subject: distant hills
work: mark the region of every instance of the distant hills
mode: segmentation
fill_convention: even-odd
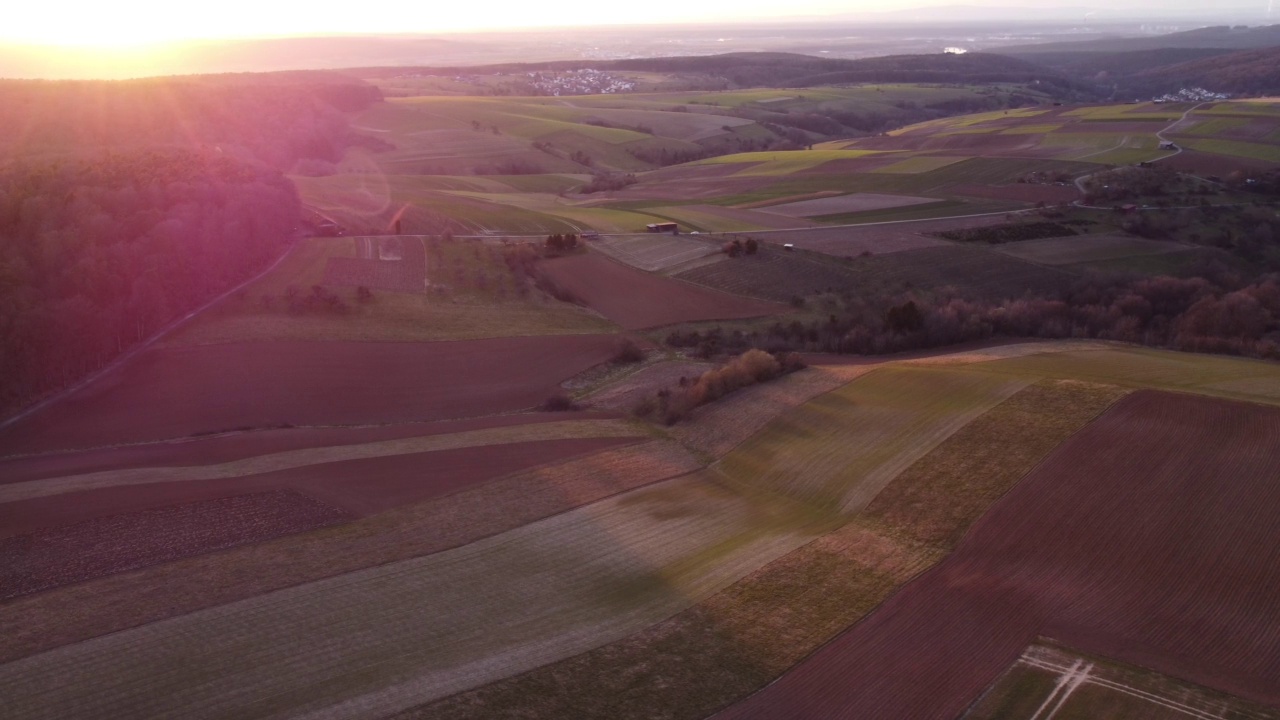
[[[1048,55],[1057,56],[1059,60],[1064,56],[1073,54],[1130,52],[1141,50],[1180,49],[1206,49],[1243,50],[1280,46],[1280,24],[1254,27],[1234,26],[1216,26],[1162,35],[1139,37],[1116,37],[1074,42],[1067,42],[1001,47],[999,53],[1031,60]]]
[[[698,74],[707,76],[708,89],[762,87],[792,87],[797,88],[849,83],[947,83],[952,84],[1037,83],[1045,93],[1056,96],[1088,93],[1087,88],[1059,72],[1029,61],[987,53],[903,55],[862,59],[831,59],[791,53],[744,53],[705,56],[632,59],[605,61],[575,61],[509,64],[463,67],[386,67],[353,69],[350,73],[362,78],[386,77],[412,73],[439,75],[481,75],[574,70],[590,68],[606,71]]]

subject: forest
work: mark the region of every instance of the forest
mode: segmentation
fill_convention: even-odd
[[[339,112],[381,100],[376,89],[351,80],[319,73],[283,73],[271,75],[165,78],[120,82],[0,82],[0,411],[13,411],[94,371],[169,323],[268,267],[292,242],[302,219],[296,187],[282,173],[302,159],[335,160],[357,138]]]

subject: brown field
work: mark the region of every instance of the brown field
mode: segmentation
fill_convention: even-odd
[[[988,512],[943,563],[911,583],[872,614],[759,693],[722,713],[721,717],[956,717],[1039,636],[1051,637],[1079,651],[1143,667],[1271,706],[1280,706],[1280,667],[1274,661],[1280,642],[1280,606],[1272,601],[1280,580],[1280,567],[1270,555],[1280,504],[1280,411],[1258,406],[1140,390],[1062,446]]]
[[[800,227],[810,227],[817,224],[800,216],[774,212],[774,206],[757,209],[743,209],[714,205],[687,205],[672,209],[688,210],[737,223],[753,225],[766,229],[786,229]]]
[[[60,449],[85,448],[282,425],[351,425],[451,419],[514,411],[534,406],[553,394],[562,380],[608,359],[614,350],[616,335],[579,335],[428,343],[268,342],[154,349],[77,393],[0,432],[0,454],[30,453]]]
[[[946,241],[922,234],[915,223],[893,223],[893,224],[852,227],[823,228],[762,234],[758,238],[774,244],[790,243],[799,248],[841,257],[850,257],[868,253],[877,255],[947,245]]]
[[[253,543],[350,520],[348,513],[287,489],[168,506],[164,508],[105,517],[0,540],[0,601],[57,587],[234,546]]]
[[[1224,178],[1235,171],[1260,171],[1274,169],[1275,163],[1260,159],[1253,159],[1209,153],[1185,148],[1181,153],[1160,161],[1161,165],[1167,166],[1177,171],[1202,175],[1216,175]]]
[[[1064,272],[1039,266],[976,247],[942,243],[937,246],[854,259],[842,264],[806,257],[802,254],[773,250],[749,257],[682,272],[677,277],[722,290],[780,301],[822,292],[897,292],[912,288],[924,289],[951,286],[987,297],[1004,298],[1021,296],[1029,289],[1041,290],[1066,283],[1071,277]]]
[[[64,645],[186,613],[257,596],[294,585],[465,545],[632,489],[689,473],[702,464],[675,443],[657,441],[610,450],[527,471],[432,500],[337,526],[115,575],[0,604],[0,625],[14,630],[0,634],[0,663]]]
[[[998,252],[1027,261],[1051,265],[1067,265],[1077,263],[1103,261],[1130,257],[1189,251],[1192,247],[1171,242],[1158,241],[1127,235],[1085,235],[1007,243],[995,247]]]
[[[204,436],[173,441],[132,445],[76,452],[12,457],[0,459],[0,485],[44,478],[74,475],[128,468],[155,467],[176,467],[225,463],[252,457],[310,448],[342,446],[540,423],[613,418],[617,415],[601,412],[564,412],[501,415],[465,420],[347,428],[282,428]]]
[[[941,247],[951,244],[929,234],[943,230],[975,228],[1005,223],[1004,215],[986,215],[977,217],[899,222],[762,234],[761,238],[774,244],[793,243],[796,247],[839,257],[851,257],[867,252],[877,255],[931,247]]]
[[[3,535],[30,532],[42,527],[78,523],[108,515],[161,508],[178,503],[209,500],[239,494],[279,490],[296,491],[358,516],[366,516],[458,491],[513,472],[579,455],[635,442],[635,437],[588,437],[493,444],[318,463],[263,473],[104,486],[27,498],[0,503],[0,525]]]
[[[903,207],[936,202],[937,198],[930,198],[870,193],[853,193],[853,194],[797,201],[768,207],[767,212],[792,217],[810,217]]]
[[[1043,202],[1053,204],[1077,200],[1080,194],[1074,185],[1059,186],[1047,184],[1017,183],[1008,185],[989,185],[967,184],[952,185],[941,190],[941,194],[950,194],[973,198],[997,200],[1004,200],[1031,203]]]
[[[696,287],[692,285],[642,272],[613,261],[595,253],[588,253],[543,262],[539,270],[561,287],[580,299],[589,307],[627,329],[653,328],[677,323],[704,320],[747,318],[778,314],[789,311],[787,307]]]

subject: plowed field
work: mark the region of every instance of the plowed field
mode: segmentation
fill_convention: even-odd
[[[721,717],[864,717],[933,718],[958,716],[1038,636],[1047,636],[1086,653],[1112,658],[1273,706],[1280,705],[1280,668],[1275,661],[1280,643],[1280,562],[1275,561],[1274,542],[1280,527],[1280,411],[1251,405],[1145,391],[1134,394],[1058,449],[975,525],[949,559],[905,588],[874,613],[761,692],[723,713]]]
[[[472,417],[533,407],[557,390],[559,382],[610,357],[615,349],[615,335],[585,335],[425,343],[269,342],[154,349],[83,390],[0,432],[0,455],[108,445],[220,432],[243,427],[278,427],[282,425],[353,425]]]
[[[551,260],[542,264],[541,269],[551,280],[580,299],[588,306],[627,329],[641,329],[692,321],[757,317],[787,312],[788,308],[780,305],[731,295],[645,273],[592,253]]]
[[[178,505],[135,513],[117,515],[0,540],[0,600],[215,550],[269,539],[347,520],[350,516],[336,508],[290,491],[279,490]]]

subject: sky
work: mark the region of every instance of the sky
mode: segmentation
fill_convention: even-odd
[[[306,2],[281,2],[277,0],[219,0],[197,3],[168,0],[18,0],[9,4],[0,23],[0,42],[91,47],[129,47],[194,39],[339,34],[426,34],[472,30],[579,25],[623,25],[639,23],[743,20],[888,11],[924,6],[956,4],[989,7],[1037,7],[1035,0],[760,0],[645,0],[641,3],[595,0],[453,2],[437,0],[310,0]],[[1106,3],[1066,0],[1052,4],[1074,6],[1100,5],[1107,8],[1172,13],[1188,12],[1206,7],[1202,0],[1112,0]],[[1276,0],[1257,0],[1262,7]]]

